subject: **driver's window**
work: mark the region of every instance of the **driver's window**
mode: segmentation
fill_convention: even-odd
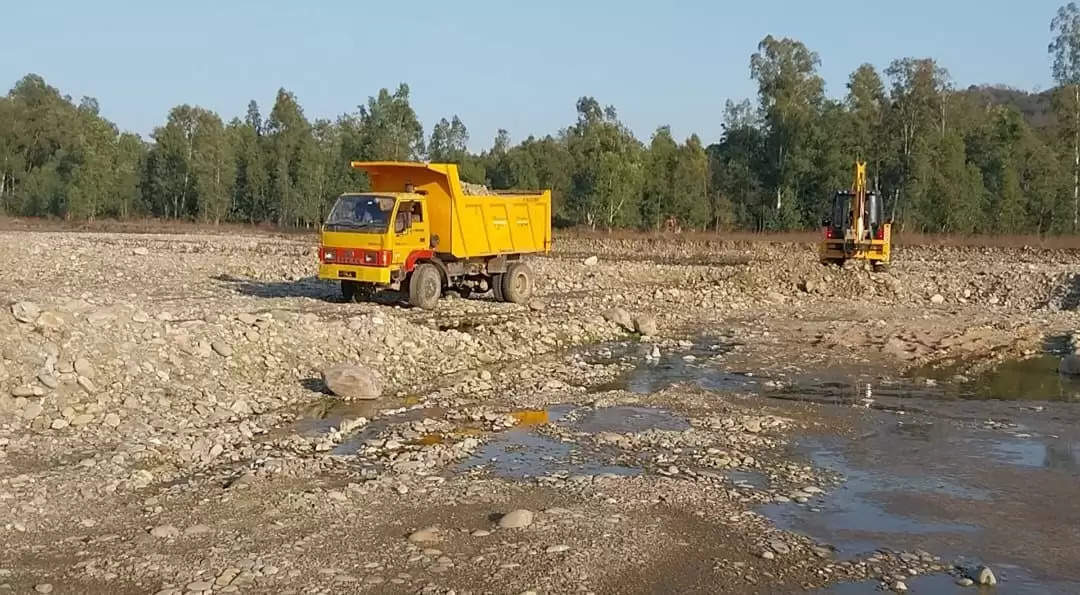
[[[412,207],[411,203],[403,203],[399,206],[395,220],[395,233],[404,233],[409,226],[409,219]]]

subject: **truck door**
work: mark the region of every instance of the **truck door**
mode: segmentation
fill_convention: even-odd
[[[403,260],[413,251],[430,249],[429,226],[425,203],[421,201],[404,201],[399,204],[395,224],[395,253],[400,253]]]

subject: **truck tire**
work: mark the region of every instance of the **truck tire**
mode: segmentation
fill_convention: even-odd
[[[442,287],[442,278],[440,272],[433,264],[423,263],[416,266],[410,275],[409,284],[409,300],[411,305],[424,309],[434,309],[441,295]]]
[[[368,284],[359,283],[354,281],[343,280],[341,283],[341,292],[343,299],[347,302],[352,302],[361,303],[369,300],[374,293],[374,287]]]
[[[505,301],[523,305],[527,304],[533,293],[533,281],[531,269],[524,263],[513,263],[508,267],[507,271],[502,277],[500,284],[502,288],[502,296]]]
[[[503,293],[503,279],[504,275],[500,273],[496,273],[491,276],[492,293],[495,300],[500,302],[505,301]]]

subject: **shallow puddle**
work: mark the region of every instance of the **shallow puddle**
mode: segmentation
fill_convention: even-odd
[[[764,490],[768,488],[770,484],[769,479],[762,473],[754,471],[728,471],[727,475],[734,485],[741,488],[750,489]]]
[[[961,387],[961,395],[966,398],[1035,401],[1080,401],[1080,378],[1058,374],[1058,368],[1061,357],[1048,354],[1023,360],[1007,362]]]
[[[621,476],[629,476],[641,473],[640,469],[604,463],[597,453],[585,452],[578,444],[562,441],[539,434],[535,430],[537,426],[561,420],[573,410],[573,406],[561,405],[544,410],[530,412],[521,425],[493,436],[471,456],[456,467],[455,471],[462,472],[478,468],[488,469],[494,476],[510,479],[522,479],[553,475],[592,475],[609,474]]]
[[[340,428],[343,422],[361,417],[371,419],[384,405],[380,407],[377,401],[353,401],[349,402],[338,399],[322,399],[305,407],[291,427],[293,431],[303,436],[309,436],[323,434]]]
[[[801,440],[795,448],[817,466],[845,475],[845,483],[805,506],[770,504],[760,510],[780,527],[805,534],[836,547],[839,557],[853,557],[883,548],[898,550],[926,549],[948,560],[962,558],[990,564],[1001,582],[997,592],[1020,593],[1080,593],[1080,575],[1074,545],[1080,537],[1080,509],[1074,499],[1078,478],[1076,437],[1048,437],[1037,427],[1026,428],[1033,434],[1018,434],[957,423],[932,415],[896,416],[872,411],[870,422],[875,430],[854,441],[837,438]],[[952,577],[931,577],[907,582],[913,592],[956,593]],[[826,593],[863,593],[876,587],[876,583],[837,586]],[[1073,418],[1080,412],[1069,403],[1061,414]]]
[[[970,381],[939,372],[937,377],[881,379],[868,372],[823,370],[784,378],[760,378],[724,368],[718,360],[672,354],[657,362],[643,360],[620,380],[623,389],[649,393],[677,383],[692,383],[719,393],[755,391],[767,398],[834,405],[832,412],[863,428],[861,437],[853,440],[840,437],[804,439],[794,448],[817,466],[846,476],[846,483],[802,505],[791,503],[767,505],[760,510],[782,528],[800,532],[836,547],[838,557],[850,558],[885,548],[902,551],[921,549],[935,553],[947,561],[961,558],[990,565],[999,577],[998,593],[1080,593],[1080,566],[1074,544],[1080,541],[1080,508],[1074,497],[1080,481],[1080,380],[1057,374],[1058,357],[1052,354],[1006,363]],[[914,593],[977,593],[954,584],[953,576],[932,576],[906,582]],[[767,479],[733,473],[728,476],[736,486],[764,489]],[[878,582],[837,586],[826,593],[864,593],[877,591]],[[635,429],[633,418],[612,413],[629,432]],[[602,423],[585,427],[590,431],[608,431]],[[650,424],[648,412],[641,414],[643,425]]]
[[[494,476],[509,479],[524,479],[552,475],[592,475],[609,474],[621,476],[640,475],[640,469],[605,463],[583,451],[575,444],[564,442],[541,435],[527,429],[522,428],[509,430],[499,434],[483,445],[470,457],[459,465],[456,470],[462,472],[477,468],[487,468]]]
[[[592,433],[608,432],[621,433],[636,433],[654,429],[664,431],[681,431],[689,428],[691,424],[684,418],[676,416],[665,410],[657,408],[630,406],[616,406],[591,410],[571,425],[577,431]]]

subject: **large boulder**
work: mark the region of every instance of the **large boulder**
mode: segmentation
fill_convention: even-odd
[[[41,313],[39,306],[32,302],[23,301],[15,303],[11,307],[12,314],[18,322],[31,323],[35,321]]]
[[[629,332],[634,332],[635,328],[634,321],[630,314],[624,308],[616,307],[608,310],[603,313],[603,317],[608,321],[616,324],[622,327]]]
[[[1062,359],[1059,365],[1059,373],[1072,376],[1080,376],[1080,355],[1075,354],[1071,354],[1062,358]]]
[[[636,332],[644,336],[654,337],[659,334],[659,329],[655,317],[648,314],[639,314],[633,317],[633,321]]]
[[[382,380],[375,372],[356,365],[342,362],[325,368],[322,372],[323,380],[326,386],[332,393],[345,399],[356,400],[369,400],[378,399],[382,392]]]
[[[532,512],[526,509],[518,509],[505,514],[499,519],[498,524],[499,528],[508,529],[519,529],[524,528],[532,524],[534,516]]]

